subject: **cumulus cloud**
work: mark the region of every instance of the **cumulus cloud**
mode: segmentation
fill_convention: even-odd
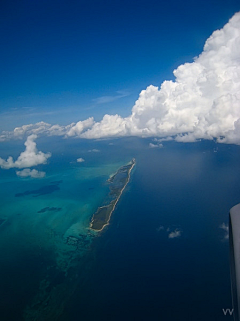
[[[38,137],[34,134],[29,136],[24,144],[26,147],[25,151],[20,154],[16,161],[14,161],[12,156],[8,157],[7,161],[3,159],[0,156],[0,167],[4,169],[17,168],[23,168],[35,166],[41,164],[45,164],[48,158],[51,157],[51,153],[44,153],[40,151],[37,150],[36,144],[34,140]]]
[[[149,147],[152,148],[157,148],[159,146],[157,144],[149,143]]]
[[[154,137],[164,140],[174,139],[179,142],[194,142],[200,139],[212,139],[216,138],[218,142],[240,144],[240,60],[239,56],[240,48],[240,12],[237,12],[222,29],[214,31],[212,35],[207,39],[202,52],[193,62],[180,65],[173,73],[176,81],[164,81],[160,87],[151,85],[141,92],[129,116],[124,118],[119,115],[105,115],[101,121],[95,122],[93,117],[66,126],[52,125],[43,122],[33,125],[26,125],[15,129],[14,133],[4,132],[0,135],[0,140],[5,140],[11,137],[19,137],[27,133],[32,134],[62,135],[66,137],[78,137],[90,139],[129,136]],[[111,95],[98,98],[95,103],[105,103],[114,99]]]
[[[43,135],[50,136],[66,136],[70,129],[76,125],[75,123],[71,123],[71,124],[65,126],[61,126],[57,124],[56,125],[52,125],[48,123],[42,121],[37,123],[33,124],[24,125],[20,127],[16,127],[13,131],[3,131],[0,136],[0,141],[4,141],[12,139],[20,139],[24,138],[33,134],[39,136]]]
[[[175,230],[169,233],[168,238],[172,239],[175,238],[180,237],[182,233],[181,230],[177,229],[175,229]]]
[[[94,138],[132,135],[165,137],[174,136],[178,142],[193,142],[199,139],[210,139],[217,138],[219,142],[234,143],[240,144],[240,61],[239,57],[240,47],[240,13],[236,13],[222,29],[214,31],[206,42],[202,53],[191,63],[182,64],[174,71],[175,81],[164,81],[160,88],[151,85],[141,92],[139,97],[132,109],[131,116],[124,118],[118,115],[105,115],[100,122],[95,122],[91,128],[80,134],[81,137]]]
[[[25,134],[37,134],[46,133],[51,127],[51,125],[45,122],[39,122],[35,124],[32,124],[24,125],[20,127],[16,127],[13,132],[13,135],[16,137],[24,137]]]
[[[31,169],[24,169],[21,171],[16,171],[16,174],[20,177],[28,177],[37,178],[41,178],[45,177],[46,173],[42,171],[38,171],[35,169],[29,170]]]
[[[229,239],[229,226],[224,223],[223,223],[218,227],[224,230],[225,232],[224,238],[225,240]]]
[[[77,161],[78,162],[80,163],[86,161],[82,158],[78,158]]]
[[[127,120],[118,115],[110,115],[106,114],[100,122],[95,122],[91,128],[81,134],[80,137],[85,138],[91,139],[93,138],[114,137],[125,136],[127,133],[126,128],[127,124]]]
[[[68,136],[80,136],[84,130],[85,130],[92,127],[94,123],[94,121],[93,117],[91,117],[86,120],[77,122],[76,124],[72,126],[66,134]]]
[[[162,148],[163,146],[163,144],[157,144],[149,143],[149,147],[152,148]]]

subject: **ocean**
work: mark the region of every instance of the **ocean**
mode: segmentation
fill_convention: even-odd
[[[40,321],[145,320],[203,320],[232,320],[230,315],[224,315],[223,309],[232,309],[229,264],[229,246],[227,236],[228,215],[230,208],[240,202],[240,146],[220,144],[211,141],[189,143],[163,142],[163,148],[149,148],[150,139],[130,138],[92,141],[51,137],[37,139],[37,148],[44,152],[50,151],[52,155],[47,164],[35,168],[46,172],[46,177],[39,179],[17,177],[14,169],[0,170],[0,227],[1,271],[0,276],[1,320],[5,321]],[[109,225],[100,233],[89,229],[90,220],[98,207],[106,203],[109,191],[107,180],[118,168],[129,162],[133,157],[137,160],[128,183],[112,215]],[[23,149],[23,141],[2,142],[1,158],[11,155],[16,158]],[[85,159],[81,164],[75,160],[80,157]]]

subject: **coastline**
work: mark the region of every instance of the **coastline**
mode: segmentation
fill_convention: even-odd
[[[114,180],[118,173],[125,167],[131,165],[129,169],[127,171],[127,178],[125,183],[122,188],[121,188],[117,194],[117,195],[116,199],[113,200],[107,205],[99,207],[95,213],[94,214],[90,223],[90,229],[95,230],[93,231],[101,232],[109,223],[113,212],[125,188],[129,182],[131,172],[136,163],[136,162],[135,158],[133,158],[130,164],[125,165],[119,168],[118,171],[114,174],[107,180],[109,183],[113,183]],[[93,226],[96,220],[96,216],[102,211],[105,210],[107,211],[110,207],[111,209],[109,213],[107,213],[107,218],[102,225],[100,229],[98,228],[94,228]]]

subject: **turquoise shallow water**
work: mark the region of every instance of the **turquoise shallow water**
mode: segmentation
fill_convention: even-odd
[[[3,319],[9,320],[14,319],[38,320],[40,313],[44,321],[50,318],[57,319],[58,313],[54,316],[49,310],[55,310],[59,301],[63,301],[55,290],[54,282],[55,274],[61,276],[59,281],[63,288],[67,285],[67,276],[70,270],[77,265],[76,261],[83,257],[91,244],[91,240],[96,236],[89,228],[91,217],[98,207],[102,205],[108,194],[109,190],[106,180],[123,164],[124,159],[103,162],[93,155],[86,150],[86,163],[77,163],[74,152],[66,155],[54,155],[49,164],[42,168],[47,172],[46,177],[39,179],[17,177],[14,170],[3,171],[0,182],[1,217],[0,234],[1,264],[3,268],[1,275],[2,282],[1,295],[4,299],[2,305],[4,310]],[[12,287],[8,286],[5,280],[11,278]],[[16,305],[15,312],[8,309],[12,304]],[[46,313],[41,312],[47,305],[51,306]],[[8,272],[11,268],[11,276]],[[75,143],[78,148],[79,144]]]
[[[92,141],[64,140],[52,138],[51,142],[41,139],[37,142],[39,150],[53,152],[49,163],[38,168],[46,172],[46,177],[41,179],[18,178],[13,170],[0,170],[0,251],[0,272],[1,320],[35,320],[39,321],[54,320],[84,321],[99,320],[227,320],[221,310],[231,306],[228,254],[228,242],[225,231],[218,227],[223,223],[228,223],[228,210],[240,200],[240,150],[238,146],[217,145],[213,142],[203,142],[192,144],[165,143],[163,149],[151,149],[147,146],[151,140],[133,138],[109,141]],[[109,190],[106,181],[119,167],[133,159],[136,158],[136,166],[131,174],[131,178],[112,216],[110,224],[100,235],[88,229],[92,214],[107,198]],[[22,149],[20,142],[3,148],[5,155],[17,155]],[[181,231],[180,238],[169,239],[168,234],[177,229]],[[85,163],[76,163],[78,157],[84,157]],[[91,152],[96,148],[100,152]]]

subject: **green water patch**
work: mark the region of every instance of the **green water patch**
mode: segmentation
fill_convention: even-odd
[[[80,167],[79,164],[69,164],[65,165],[61,163],[59,166],[49,165],[46,177],[39,179],[12,177],[9,171],[9,177],[0,178],[0,206],[1,210],[0,227],[0,241],[1,261],[4,265],[4,272],[0,278],[0,284],[5,284],[4,278],[11,283],[4,303],[5,311],[10,310],[10,306],[16,306],[19,298],[21,302],[16,310],[18,317],[14,314],[11,319],[27,320],[58,320],[67,302],[81,283],[80,279],[85,279],[85,273],[93,260],[92,244],[97,234],[89,228],[91,217],[107,196],[109,191],[106,181],[119,167],[120,163],[102,165],[97,163],[91,166]],[[10,269],[15,274],[13,278],[16,282],[11,282],[8,273]],[[18,266],[20,269],[21,283],[18,279]],[[17,294],[13,296],[11,301],[11,291]],[[9,314],[5,317],[1,320],[8,320]]]

